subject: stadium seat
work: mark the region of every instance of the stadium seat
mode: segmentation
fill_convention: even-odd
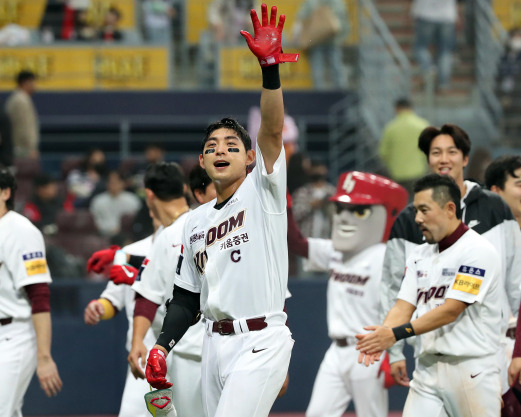
[[[56,223],[57,223],[59,234],[73,234],[78,240],[82,241],[82,234],[97,234],[97,229],[92,214],[87,210],[77,210],[73,212],[69,212],[63,211],[58,214]]]

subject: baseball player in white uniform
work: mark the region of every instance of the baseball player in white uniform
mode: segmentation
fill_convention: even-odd
[[[276,6],[272,7],[269,22],[267,6],[262,4],[262,26],[254,10],[251,11],[255,37],[243,32],[249,46],[261,64],[263,76],[261,103],[262,119],[255,152],[251,148],[251,140],[244,128],[233,119],[224,119],[209,126],[202,144],[201,164],[215,184],[217,199],[196,209],[187,215],[182,238],[182,254],[178,262],[172,301],[169,305],[160,337],[148,358],[146,376],[151,385],[159,389],[168,387],[165,357],[179,341],[199,310],[203,311],[206,330],[203,347],[202,384],[204,410],[207,417],[267,417],[286,377],[293,343],[283,310],[287,284],[288,266],[286,200],[286,167],[282,141],[284,110],[277,63],[285,61],[296,61],[298,57],[283,55],[280,43],[285,16],[281,16],[276,27]],[[256,158],[256,166],[248,176],[246,169]]]
[[[86,325],[94,325],[98,324],[100,320],[106,320],[112,318],[116,313],[124,308],[129,325],[126,343],[126,349],[130,352],[132,336],[134,305],[135,307],[135,293],[129,285],[117,285],[113,281],[109,281],[105,289],[101,294],[99,299],[93,300],[86,306],[84,317]],[[127,375],[119,412],[118,417],[145,417],[149,415],[144,404],[143,397],[149,390],[149,384],[143,379],[135,378],[132,374],[129,366],[127,371]],[[126,246],[122,250],[126,259],[125,254],[144,257],[151,249],[154,235],[151,236]],[[144,340],[144,344],[150,350],[155,343],[156,336],[150,329],[146,334]],[[155,319],[161,326],[162,320],[162,316],[158,313]],[[130,267],[126,266],[127,270],[132,271]],[[163,227],[155,233],[160,233]],[[114,258],[118,258],[117,254]],[[118,262],[114,259],[114,263]]]
[[[16,186],[15,178],[6,168],[0,168],[0,354],[0,416],[11,417],[22,417],[23,398],[35,370],[41,386],[47,396],[56,396],[61,389],[62,383],[56,365],[51,356],[51,323],[49,297],[49,285],[51,281],[45,255],[45,246],[42,234],[28,219],[13,211]]]
[[[439,417],[443,416],[496,417],[500,415],[501,401],[501,383],[496,353],[500,346],[500,324],[501,320],[500,285],[501,262],[497,251],[486,239],[466,226],[461,220],[460,189],[451,177],[432,174],[419,180],[415,186],[414,208],[416,212],[416,221],[426,239],[426,243],[417,247],[408,259],[404,279],[395,304],[388,314],[382,326],[369,326],[365,328],[373,333],[356,335],[359,340],[357,347],[361,352],[359,361],[368,365],[378,359],[383,350],[391,347],[396,341],[418,334],[418,360],[403,413],[403,417]],[[415,310],[418,318],[409,323]]]
[[[358,354],[355,335],[360,333],[368,322],[379,322],[380,309],[379,290],[385,246],[394,218],[407,205],[408,195],[404,188],[391,180],[374,174],[353,171],[344,173],[339,177],[336,194],[329,199],[336,203],[337,210],[333,217],[332,240],[308,238],[307,270],[328,271],[330,275],[327,294],[327,310],[328,332],[332,342],[321,364],[314,385],[310,402],[306,412],[306,417],[340,417],[353,399],[358,416],[366,417],[385,417],[388,413],[388,398],[384,383],[384,377],[378,367],[361,367],[356,364]]]

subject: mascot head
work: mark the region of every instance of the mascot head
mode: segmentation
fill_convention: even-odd
[[[378,175],[356,171],[352,171],[341,174],[338,181],[336,194],[329,199],[336,203],[336,212],[333,217],[332,239],[335,250],[343,252],[352,252],[357,253],[377,243],[387,241],[393,222],[402,209],[406,206],[408,199],[408,193],[403,187],[389,179]]]

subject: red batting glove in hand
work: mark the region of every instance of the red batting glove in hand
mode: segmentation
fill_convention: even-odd
[[[153,388],[158,389],[165,389],[170,388],[173,384],[166,380],[166,373],[167,369],[164,352],[156,348],[151,349],[147,362],[146,369],[146,378],[149,383]]]
[[[128,264],[123,265],[113,265],[110,270],[109,277],[114,283],[118,285],[122,284],[131,285],[133,284],[138,274],[138,269]]]
[[[102,272],[104,267],[109,264],[113,262],[114,257],[117,250],[122,249],[116,245],[112,245],[109,249],[101,250],[94,253],[89,259],[87,263],[87,272],[91,272],[100,273]]]
[[[282,32],[285,20],[285,14],[280,15],[278,27],[276,24],[277,6],[272,6],[270,21],[268,24],[268,18],[267,5],[262,3],[262,27],[259,21],[256,11],[252,9],[250,13],[254,30],[254,38],[246,31],[240,31],[241,35],[246,39],[249,48],[258,59],[262,67],[274,65],[283,62],[297,62],[299,54],[282,54],[281,42]]]

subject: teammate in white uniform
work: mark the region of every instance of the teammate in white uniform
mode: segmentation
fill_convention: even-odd
[[[181,338],[200,308],[204,314],[206,330],[203,347],[202,386],[206,417],[267,417],[286,377],[293,343],[283,310],[288,275],[286,197],[286,169],[282,140],[284,110],[277,63],[287,60],[295,60],[299,57],[282,55],[280,42],[284,20],[282,15],[276,27],[276,7],[272,7],[270,23],[266,4],[262,4],[262,26],[255,12],[251,12],[255,38],[245,32],[241,32],[261,64],[263,76],[263,88],[261,98],[261,125],[258,135],[256,152],[251,149],[251,141],[245,129],[234,120],[224,119],[209,126],[202,147],[201,164],[215,184],[217,199],[194,210],[186,219],[183,236],[183,251],[178,264],[172,301],[169,306],[161,334],[147,361],[147,380],[156,388],[167,388],[165,357]],[[257,152],[257,163],[251,174],[246,175],[246,169],[255,159]]]
[[[382,326],[369,326],[364,328],[373,332],[357,336],[359,343],[357,347],[361,352],[359,361],[365,360],[366,366],[378,359],[383,350],[391,347],[396,341],[415,335],[422,335],[417,338],[418,360],[403,413],[403,417],[458,417],[496,417],[500,415],[501,401],[501,384],[496,352],[500,349],[501,295],[501,263],[497,251],[486,239],[461,222],[460,189],[451,177],[432,174],[419,180],[415,186],[414,208],[416,212],[416,221],[428,242],[414,249],[407,261],[405,276],[395,304],[388,314]],[[419,316],[409,323],[415,310]]]
[[[404,188],[388,179],[377,175],[354,171],[344,173],[339,177],[336,194],[329,200],[336,202],[337,210],[333,217],[332,240],[309,238],[307,269],[330,272],[327,296],[327,309],[328,331],[332,343],[323,360],[315,381],[310,402],[306,412],[306,417],[341,417],[352,398],[355,404],[357,415],[365,417],[385,417],[388,413],[388,398],[384,383],[384,377],[378,367],[361,367],[356,364],[357,355],[355,335],[360,333],[366,323],[380,321],[380,305],[379,292],[385,244],[395,217],[407,205],[408,195]]]
[[[61,389],[62,383],[57,368],[51,356],[51,323],[48,285],[51,280],[45,256],[45,246],[42,234],[28,219],[13,211],[16,183],[12,174],[6,169],[0,167],[0,391],[0,417],[21,417],[23,398],[35,370],[42,388],[47,396],[56,396]]]
[[[106,320],[112,318],[116,313],[124,308],[129,325],[126,342],[126,349],[130,352],[132,336],[134,305],[135,307],[135,293],[129,285],[117,285],[113,281],[109,281],[105,289],[97,300],[92,300],[87,306],[85,310],[85,323],[89,325],[94,325],[98,324],[100,320]],[[118,417],[145,417],[149,415],[144,404],[143,397],[149,390],[149,385],[145,380],[137,378],[133,376],[129,365],[128,369]],[[151,236],[126,246],[122,250],[125,254],[145,257],[151,248],[154,235]],[[144,343],[147,349],[151,349],[155,343],[156,337],[150,329],[146,334],[144,339]],[[162,319],[161,315],[157,314],[155,320],[161,325]],[[160,233],[159,229],[156,233]]]

